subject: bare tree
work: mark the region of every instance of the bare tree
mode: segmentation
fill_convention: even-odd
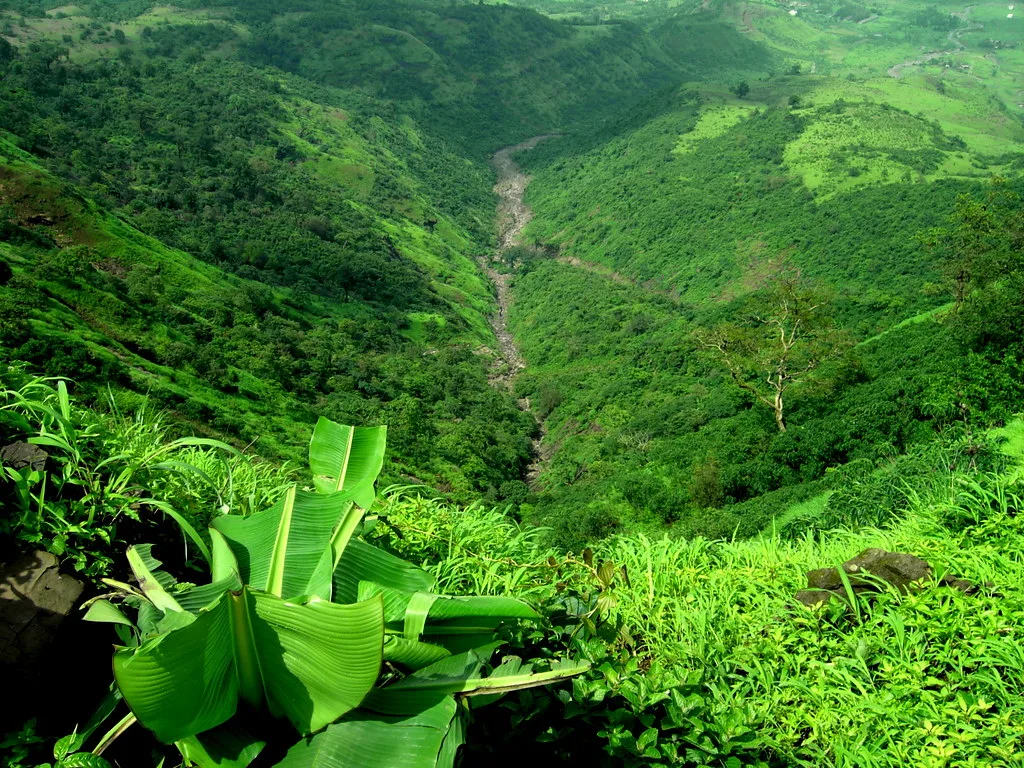
[[[847,346],[844,335],[835,325],[828,296],[822,291],[807,284],[798,271],[780,274],[768,292],[752,301],[751,313],[739,321],[729,321],[695,334],[699,344],[727,369],[736,385],[772,410],[778,430],[786,432],[785,418],[786,396],[791,387],[809,380],[824,362],[841,354]]]

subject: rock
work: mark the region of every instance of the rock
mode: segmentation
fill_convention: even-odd
[[[15,470],[20,470],[28,467],[35,471],[44,471],[46,462],[49,457],[46,451],[35,445],[19,441],[0,448],[0,460]]]
[[[981,588],[992,589],[996,586],[993,582],[986,582],[980,585],[971,582],[965,579],[959,578],[947,573],[939,582],[940,585],[949,587],[960,591],[967,595],[973,595],[978,593]]]
[[[927,562],[911,554],[890,552],[877,548],[869,548],[841,565],[854,594],[882,591],[888,584],[903,592],[909,591],[914,583],[931,576],[932,570]],[[805,605],[812,606],[829,600],[834,596],[847,598],[846,590],[838,569],[826,568],[808,572],[808,587],[797,593],[796,599]]]
[[[35,664],[44,663],[47,649],[63,619],[69,614],[84,589],[82,583],[71,577],[60,573],[57,559],[49,553],[40,551],[22,557],[7,565],[0,567],[0,665],[17,666],[19,674],[31,676],[31,669]]]

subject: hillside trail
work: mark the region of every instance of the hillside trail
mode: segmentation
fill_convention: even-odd
[[[479,266],[496,287],[497,310],[488,318],[499,344],[498,355],[489,378],[491,385],[511,392],[516,376],[526,367],[519,348],[508,328],[508,315],[511,302],[511,275],[497,270],[494,265],[500,262],[503,252],[520,244],[520,238],[523,230],[534,215],[524,201],[524,195],[530,179],[515,163],[512,156],[516,153],[533,149],[542,141],[560,134],[543,134],[497,151],[492,158],[492,165],[497,170],[498,179],[494,189],[499,199],[496,214],[498,250],[489,257],[479,257]],[[527,469],[524,480],[533,487],[550,452],[541,444],[547,432],[543,422],[531,408],[529,397],[518,400],[519,408],[532,413],[539,427],[538,434],[532,441],[533,460]]]
[[[954,44],[954,48],[927,53],[917,58],[908,60],[889,68],[887,72],[892,78],[899,79],[902,75],[904,69],[925,64],[931,61],[961,52],[965,49],[965,45],[959,39],[964,33],[983,28],[981,23],[969,23],[969,12],[979,4],[972,4],[966,6],[962,11],[949,14],[967,23],[964,27],[952,30],[947,34],[947,40]],[[1003,3],[986,3],[985,5],[1000,5]]]

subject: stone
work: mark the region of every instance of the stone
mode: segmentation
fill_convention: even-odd
[[[40,551],[23,556],[0,568],[0,665],[19,665],[30,664],[41,659],[64,618],[70,613],[83,591],[83,584],[72,577],[60,573],[57,559],[50,553]]]
[[[49,456],[47,452],[38,446],[19,441],[0,448],[0,460],[15,470],[20,470],[28,467],[35,471],[44,471],[46,462]]]
[[[918,582],[931,576],[932,570],[927,562],[911,554],[891,552],[878,548],[869,548],[841,565],[854,594],[880,591],[888,585],[906,593]],[[813,606],[829,600],[833,597],[848,597],[838,568],[825,568],[811,571],[807,574],[807,588],[798,592],[795,598],[806,606]]]

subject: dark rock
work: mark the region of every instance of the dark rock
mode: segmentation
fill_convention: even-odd
[[[949,587],[960,591],[967,595],[973,595],[978,593],[983,587],[987,589],[993,589],[996,585],[992,582],[985,582],[983,585],[975,584],[965,579],[960,578],[947,574],[939,582],[940,585]]]
[[[84,589],[82,583],[71,577],[60,573],[57,559],[47,552],[35,552],[0,568],[0,665],[18,666],[20,673],[30,672],[31,666],[44,661],[46,652],[58,627],[72,609]]]
[[[49,457],[48,453],[38,446],[24,442],[19,441],[0,448],[0,460],[15,470],[20,470],[28,467],[35,471],[44,471],[46,462]]]
[[[911,554],[890,552],[877,548],[869,548],[841,565],[854,593],[877,592],[891,586],[906,593],[917,582],[932,575],[932,570],[927,562]],[[808,588],[797,593],[796,600],[811,607],[835,597],[848,598],[839,570],[835,568],[826,568],[808,572]]]

